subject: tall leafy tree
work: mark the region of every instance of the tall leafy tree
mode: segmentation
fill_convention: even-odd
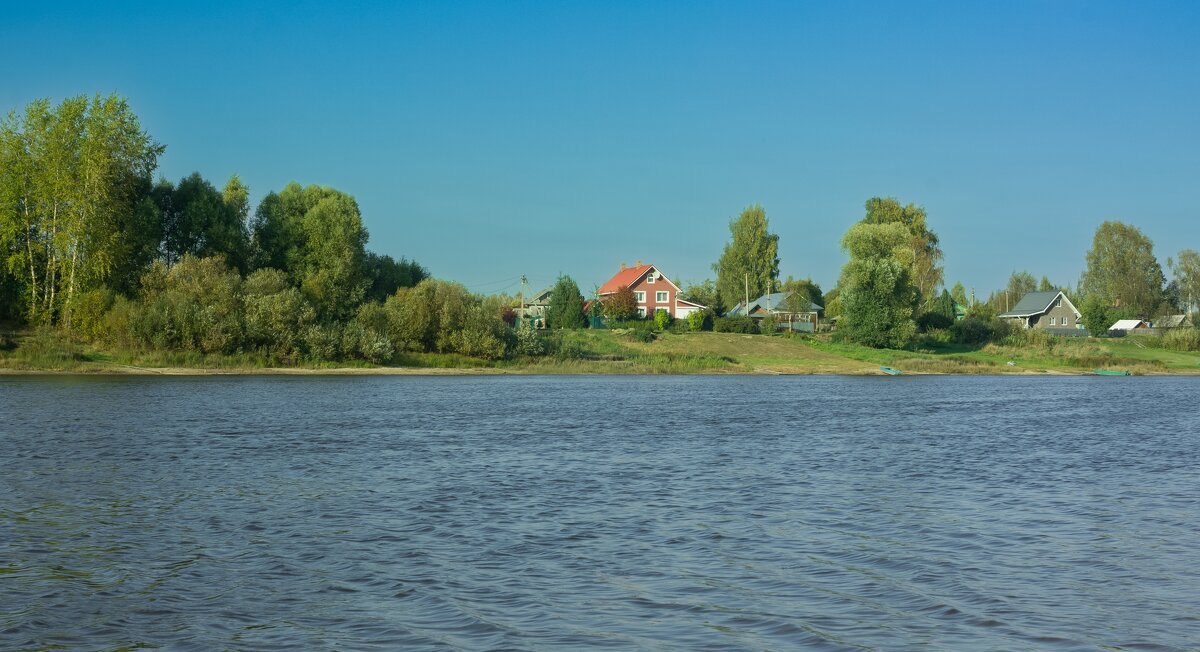
[[[961,282],[956,282],[950,292],[954,300],[960,305],[964,307],[970,306],[965,288]]]
[[[622,285],[614,293],[605,297],[602,301],[602,313],[605,318],[614,321],[623,321],[631,319],[637,315],[637,305],[636,298],[632,290],[628,286]]]
[[[909,233],[909,245],[913,253],[912,260],[912,280],[920,294],[920,304],[926,307],[931,306],[937,297],[936,291],[944,279],[944,272],[941,264],[943,257],[938,236],[927,226],[927,217],[925,209],[911,203],[904,205],[894,198],[884,198],[874,197],[867,200],[865,204],[866,214],[862,221],[866,224],[902,224]]]
[[[717,274],[717,297],[721,301],[720,310],[724,312],[736,305],[748,293],[751,300],[764,294],[779,277],[778,236],[770,232],[766,213],[760,205],[755,204],[745,209],[738,218],[730,222],[731,240],[725,247],[720,259],[712,268]]]
[[[22,114],[11,113],[0,126],[0,138],[5,164],[0,171],[0,187],[5,197],[0,230],[8,235],[6,268],[20,268],[28,319],[49,323],[70,310],[76,296],[91,288],[100,286],[126,274],[138,256],[137,245],[145,239],[131,230],[144,227],[138,208],[162,148],[144,132],[126,100],[115,95],[67,98],[55,107],[46,99],[29,103]]]
[[[364,274],[370,284],[367,291],[367,298],[376,301],[383,301],[399,289],[413,287],[429,276],[429,271],[415,261],[411,261],[403,257],[398,261],[387,255],[379,255],[372,252],[366,252],[364,262],[365,267]]]
[[[1082,295],[1098,297],[1112,306],[1131,309],[1143,317],[1150,317],[1163,307],[1165,278],[1162,269],[1154,255],[1152,241],[1136,228],[1118,221],[1106,221],[1099,226],[1094,236],[1093,245],[1086,255],[1087,268],[1079,282],[1079,290]]]
[[[819,285],[810,278],[800,279],[794,279],[790,276],[780,284],[780,291],[791,292],[796,296],[809,303],[797,302],[795,305],[802,306],[807,310],[809,304],[823,305],[824,296]]]
[[[1188,312],[1194,312],[1200,305],[1200,253],[1190,249],[1184,249],[1173,259],[1168,258],[1168,267],[1172,272],[1179,295],[1179,300]]]
[[[586,321],[583,309],[583,298],[575,281],[568,276],[564,275],[558,278],[552,289],[547,315],[549,326],[556,329],[580,329],[586,327]]]
[[[850,254],[850,259],[844,267],[838,285],[842,320],[838,327],[852,340],[867,346],[901,348],[910,343],[916,331],[914,316],[919,292],[912,279],[913,254],[911,232],[901,223],[859,223],[850,228],[842,240],[842,247]]]
[[[246,221],[248,210],[248,190],[236,175],[231,178],[221,193],[198,172],[194,172],[172,188],[169,183],[161,180],[152,192],[162,212],[163,232],[163,257],[170,265],[187,255],[199,257],[223,256],[229,265],[244,272],[249,268],[249,245]]]

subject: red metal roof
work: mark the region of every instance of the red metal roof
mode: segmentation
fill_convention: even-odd
[[[602,286],[597,292],[601,295],[616,292],[621,286],[631,286],[648,271],[655,266],[647,264],[639,266],[626,268],[620,271]]]

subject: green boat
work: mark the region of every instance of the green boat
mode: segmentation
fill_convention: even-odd
[[[1131,376],[1131,372],[1122,370],[1117,370],[1095,369],[1093,373],[1096,375],[1113,376]]]
[[[902,371],[891,367],[885,366],[881,366],[880,370],[889,375],[903,375]]]

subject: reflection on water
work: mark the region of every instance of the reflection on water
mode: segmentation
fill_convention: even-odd
[[[1180,378],[846,378],[836,377],[210,378],[0,378],[0,649],[102,649],[152,647],[179,649],[696,649],[1183,650],[1200,648],[1200,422],[1194,408],[1199,381]]]

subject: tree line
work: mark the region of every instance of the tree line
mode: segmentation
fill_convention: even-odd
[[[197,172],[175,182],[152,178],[165,147],[147,134],[124,98],[98,95],[69,98],[56,105],[40,99],[0,120],[0,321],[61,329],[79,336],[133,347],[215,353],[254,352],[279,360],[364,359],[382,363],[405,351],[453,352],[488,358],[537,349],[532,335],[517,327],[513,298],[475,296],[460,285],[435,279],[416,261],[371,253],[359,206],[352,196],[333,188],[293,183],[264,195],[251,215],[250,190],[235,174],[220,189]],[[771,292],[789,292],[787,310],[805,313],[813,303],[838,322],[838,337],[875,347],[909,347],[921,332],[947,331],[967,342],[1004,334],[996,317],[1029,291],[1063,289],[1079,304],[1089,331],[1100,332],[1118,318],[1194,311],[1200,304],[1200,254],[1187,248],[1167,261],[1168,279],[1147,237],[1134,227],[1117,221],[1100,224],[1086,257],[1086,268],[1075,289],[1014,271],[1006,286],[979,302],[959,283],[946,288],[940,243],[923,207],[874,196],[840,242],[849,257],[834,288],[826,293],[809,278],[780,278],[779,237],[772,232],[763,206],[751,205],[729,222],[730,238],[712,268],[716,278],[684,285],[683,297],[711,308],[678,328],[753,331],[754,322],[724,317],[735,305]],[[552,328],[584,328],[592,316],[627,322],[636,317],[636,304],[628,290],[591,304],[589,316],[582,293],[571,277],[561,276],[553,289],[547,318]],[[665,329],[670,318],[648,316]]]
[[[165,147],[146,133],[126,100],[116,95],[68,98],[56,105],[42,98],[0,119],[0,320],[13,324],[55,328],[95,339],[106,337],[132,345],[209,352],[260,350],[286,357],[366,357],[371,345],[358,333],[366,322],[384,330],[378,319],[363,319],[363,306],[418,302],[396,298],[402,289],[415,289],[430,276],[418,262],[367,251],[368,234],[355,198],[334,188],[293,183],[265,195],[250,215],[250,190],[235,174],[220,190],[198,172],[174,182],[152,178]],[[470,317],[471,307],[483,301],[460,288],[450,293],[463,304],[443,319],[447,324]],[[406,336],[401,346],[445,348],[446,342]],[[344,342],[327,345],[335,331]],[[439,290],[441,286],[429,284],[421,292]]]

